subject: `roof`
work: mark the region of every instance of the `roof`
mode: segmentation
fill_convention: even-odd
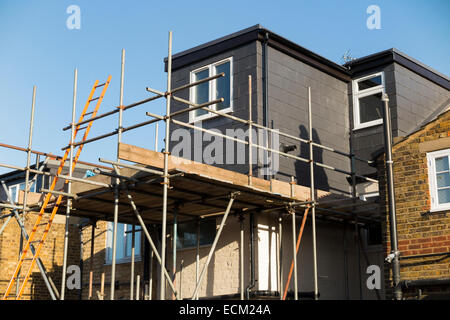
[[[386,50],[363,57],[356,59],[343,65],[349,69],[353,77],[372,69],[378,68],[395,62],[399,64],[446,89],[450,91],[450,81],[448,77],[432,68],[413,58],[395,48]]]
[[[399,138],[394,144],[393,142],[393,147],[398,145],[398,144],[402,143],[406,140],[412,135],[422,130],[428,125],[434,122],[439,120],[444,117],[450,114],[450,104],[449,106],[450,98],[446,103],[446,108],[445,108],[439,113],[434,113],[429,117],[427,122],[423,122],[415,129],[405,136],[399,137]],[[377,152],[373,154],[372,159],[376,159],[385,153],[384,148],[382,148]]]
[[[298,59],[342,80],[347,82],[351,80],[349,72],[346,68],[311,51],[263,27],[259,23],[253,26],[228,35],[192,48],[172,55],[172,69],[175,70],[215,55],[222,52],[227,51],[254,41],[268,41],[268,45]],[[167,72],[167,57],[164,58],[165,70]]]
[[[380,67],[394,62],[398,63],[429,80],[447,89],[450,89],[450,82],[448,77],[442,74],[417,60],[394,48],[386,50],[356,59],[343,65],[338,64],[287,39],[274,32],[270,31],[259,24],[250,27],[211,41],[177,53],[172,56],[172,69],[176,70],[186,66],[218,54],[227,51],[254,41],[263,41],[267,40],[268,45],[343,81],[349,82],[353,78],[366,71],[371,69]],[[167,57],[164,59],[165,71],[167,71]]]

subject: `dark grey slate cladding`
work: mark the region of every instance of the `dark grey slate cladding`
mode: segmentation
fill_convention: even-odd
[[[294,136],[308,139],[308,111],[307,86],[311,87],[313,121],[313,141],[349,153],[349,120],[347,84],[289,56],[277,50],[269,48],[268,59],[269,80],[268,99],[270,124],[275,128]],[[293,174],[300,185],[310,186],[309,164],[284,157],[280,157],[280,170],[275,178],[287,181]],[[343,174],[322,168],[316,167],[315,172],[316,187],[321,189],[336,192],[349,192],[349,185]],[[350,162],[348,158],[315,148],[314,159],[319,162],[344,170],[350,171]],[[280,142],[287,145],[297,144],[297,150],[290,153],[304,158],[309,158],[309,146],[291,139],[280,137]]]
[[[408,135],[422,124],[424,120],[449,101],[450,95],[448,90],[436,84],[413,72],[397,63],[392,63],[380,69],[371,71],[365,73],[368,74],[384,71],[386,92],[389,96],[389,105],[391,113],[392,129],[392,133],[393,137]],[[357,156],[367,159],[372,159],[372,154],[384,148],[383,127],[382,125],[371,127],[353,131],[354,137],[354,151]],[[376,173],[375,169],[357,161],[356,166],[357,171],[364,174]],[[350,112],[353,113],[352,102],[350,98]],[[358,78],[364,75],[362,73]],[[348,91],[351,92],[351,86]]]
[[[361,158],[369,160],[372,159],[372,154],[384,148],[383,124],[357,130],[353,130],[353,148],[355,155]],[[397,111],[396,105],[397,101],[395,94],[396,83],[394,73],[394,64],[392,63],[380,69],[371,70],[363,74],[359,74],[357,78],[383,71],[385,79],[385,90],[389,97],[389,105],[391,113],[391,118],[393,133],[393,137],[398,136]],[[376,173],[376,169],[360,161],[355,161],[356,172],[361,175],[367,175]],[[350,113],[353,129],[353,100],[351,96],[352,91],[351,82],[349,85],[349,93]]]
[[[252,97],[253,111],[253,119],[257,119],[257,77],[257,42],[253,42],[248,44],[220,54],[184,68],[178,69],[173,72],[172,79],[172,86],[174,87],[189,83],[190,72],[198,68],[232,56],[233,58],[233,111],[232,115],[236,116],[243,119],[248,119],[248,75],[252,75],[252,86],[253,93]],[[248,127],[244,124],[220,116],[202,121],[201,126],[206,129],[218,129],[222,134],[226,134],[226,129],[236,129],[240,128],[246,131]],[[219,155],[223,155],[223,160],[224,164],[214,164],[214,165],[243,173],[248,173],[248,164],[235,165],[229,165],[225,164],[225,156],[227,144],[227,140],[223,138],[223,150]],[[186,105],[173,101],[171,107],[172,111],[176,111],[187,107]],[[189,122],[189,117],[188,112],[176,117],[175,119],[185,122]],[[176,94],[183,99],[189,99],[189,90],[185,90]],[[200,149],[200,143],[195,147],[193,142],[191,152],[192,160],[200,161],[202,159],[194,159],[195,148]],[[237,142],[233,142],[234,146],[234,155],[237,159]],[[171,123],[171,133],[180,126]],[[248,149],[244,147],[246,157],[244,163],[248,163]],[[203,152],[210,141],[205,141],[202,146]],[[192,142],[194,141],[194,130],[190,128]],[[171,151],[173,147],[176,142],[171,142]],[[201,135],[208,135],[202,132]],[[219,137],[213,137],[213,138],[222,139]]]
[[[444,104],[448,103],[450,95],[448,90],[422,77],[395,62],[394,69],[396,87],[398,135],[403,136],[409,134],[420,126],[425,119]]]

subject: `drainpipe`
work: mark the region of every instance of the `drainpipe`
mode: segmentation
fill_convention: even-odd
[[[400,269],[398,245],[396,218],[395,189],[394,188],[393,164],[392,157],[392,135],[391,120],[388,103],[389,99],[387,94],[383,94],[382,98],[383,104],[383,119],[386,161],[387,183],[388,193],[390,228],[390,232],[391,252],[386,259],[390,263],[392,263],[394,287],[394,296],[396,300],[402,300],[402,289],[400,285]]]
[[[250,260],[251,276],[250,283],[246,288],[246,299],[249,300],[250,296],[250,290],[254,288],[256,283],[255,276],[255,270],[254,243],[254,213],[250,213],[250,220],[249,218],[250,226]]]

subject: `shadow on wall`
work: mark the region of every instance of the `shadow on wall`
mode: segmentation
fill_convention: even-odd
[[[310,167],[309,163],[304,162],[300,161],[295,161],[295,169],[297,180],[298,178],[297,184],[308,187],[312,186],[311,185]],[[330,187],[328,182],[328,178],[325,172],[325,168],[314,166],[314,170],[315,188],[325,191],[330,191]],[[315,147],[313,149],[313,158],[315,162],[323,163],[323,149]],[[300,146],[300,152],[299,156],[306,159],[310,158],[309,144],[301,143]],[[300,133],[300,138],[307,140],[309,140],[309,134],[307,128],[303,125],[299,125]],[[320,144],[321,142],[317,130],[313,128],[312,133],[312,137],[314,142]]]

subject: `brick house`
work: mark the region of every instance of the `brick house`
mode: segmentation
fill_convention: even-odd
[[[436,298],[448,296],[450,289],[450,199],[449,189],[450,183],[449,165],[450,151],[450,111],[447,107],[447,110],[427,121],[421,126],[408,135],[398,138],[392,149],[394,165],[394,185],[396,201],[397,226],[398,242],[400,254],[400,270],[401,284],[405,298]],[[382,221],[383,242],[386,255],[390,253],[390,237],[389,220],[386,214],[387,206],[384,161],[384,156],[380,155],[378,159],[378,166],[380,178],[380,193],[381,209],[385,217]],[[390,266],[387,262],[385,266],[387,295],[390,296],[392,287],[392,274]]]

